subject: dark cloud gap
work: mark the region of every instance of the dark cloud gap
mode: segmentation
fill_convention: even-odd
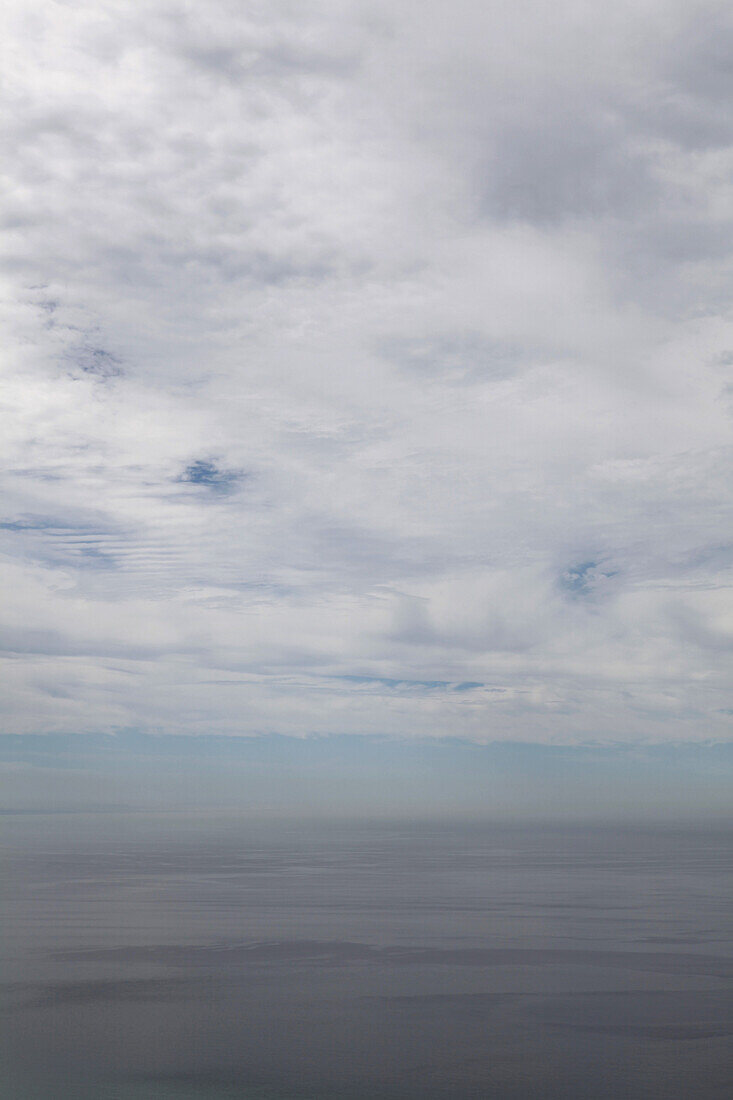
[[[64,359],[71,367],[73,371],[78,371],[85,375],[90,375],[104,381],[121,377],[123,373],[123,367],[119,358],[101,346],[86,344],[81,346],[67,350],[64,355]]]
[[[182,483],[201,486],[215,494],[226,495],[234,491],[237,485],[248,477],[243,471],[221,468],[213,461],[205,459],[197,459],[188,465],[177,480]]]

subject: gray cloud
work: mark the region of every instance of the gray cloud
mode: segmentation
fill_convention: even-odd
[[[492,342],[476,334],[439,333],[416,337],[383,338],[377,342],[376,351],[389,361],[430,381],[442,381],[457,383],[502,380],[510,377],[531,357],[531,349],[508,346]]]
[[[608,117],[608,105],[575,103],[545,106],[534,119],[515,120],[497,137],[493,156],[481,173],[482,208],[487,217],[497,216],[550,225],[571,218],[576,220],[607,215],[626,216],[648,208],[658,197],[658,191],[644,157],[629,148],[628,131],[622,120]]]

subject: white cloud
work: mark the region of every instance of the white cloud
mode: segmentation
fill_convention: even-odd
[[[718,5],[663,2],[601,9],[576,4],[458,5],[357,3],[192,5],[48,2],[41,16],[18,2],[7,5],[4,70],[9,76],[6,301],[3,551],[7,594],[3,616],[7,732],[141,727],[172,732],[377,732],[543,740],[724,738],[730,729],[732,578],[730,241],[733,90],[718,55],[733,26]]]

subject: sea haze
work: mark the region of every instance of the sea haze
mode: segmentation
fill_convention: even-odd
[[[5,816],[4,1042],[7,1071],[4,1100],[464,1100],[642,1100],[733,1095],[733,832],[730,828],[451,822],[255,821],[236,813],[201,812],[16,813]]]

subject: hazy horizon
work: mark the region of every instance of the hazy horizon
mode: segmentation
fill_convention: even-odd
[[[253,738],[151,736],[130,731],[116,736],[57,735],[3,738],[0,742],[0,771],[6,778],[0,812],[170,811],[195,815],[219,811],[268,818],[329,818],[521,821],[653,822],[684,825],[730,823],[733,782],[733,745],[613,746],[553,746],[513,743],[478,745],[456,739],[413,740],[367,737],[296,738],[277,736]]]

